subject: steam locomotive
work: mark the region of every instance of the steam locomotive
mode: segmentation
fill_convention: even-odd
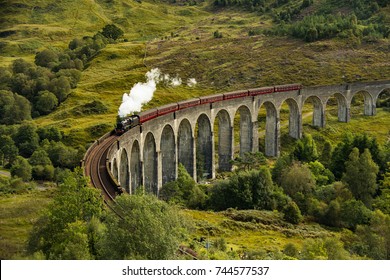
[[[196,98],[180,102],[173,103],[143,112],[137,115],[133,115],[129,117],[122,119],[118,119],[115,130],[116,135],[121,135],[130,129],[139,125],[141,125],[145,122],[160,116],[188,108],[198,106],[198,105],[209,104],[216,102],[232,99],[241,98],[249,96],[255,96],[279,92],[293,91],[302,89],[302,85],[298,84],[291,84],[287,85],[281,85],[269,87],[265,87],[240,91],[236,91],[227,93],[208,96]]]

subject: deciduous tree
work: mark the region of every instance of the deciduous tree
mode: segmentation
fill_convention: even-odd
[[[172,259],[180,244],[185,228],[182,220],[184,219],[175,208],[151,195],[133,195],[131,196],[120,196],[116,198],[115,210],[120,216],[113,213],[109,213],[107,221],[106,233],[101,245],[102,251],[102,258],[107,259],[149,259],[153,260],[164,259]]]
[[[377,176],[379,169],[375,162],[372,160],[370,151],[367,148],[359,157],[359,150],[355,147],[350,154],[349,159],[346,163],[346,171],[342,179],[351,191],[356,199],[362,201],[366,206],[370,207],[373,196],[377,188],[376,181]]]

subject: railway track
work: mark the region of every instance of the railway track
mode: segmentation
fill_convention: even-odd
[[[105,203],[109,206],[114,199],[118,192],[118,187],[113,181],[106,166],[107,154],[110,147],[117,139],[117,135],[110,135],[107,137],[102,137],[90,147],[83,160],[83,164],[85,175],[91,179],[91,184],[96,188],[101,190]]]

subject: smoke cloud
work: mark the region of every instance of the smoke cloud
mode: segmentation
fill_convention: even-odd
[[[162,74],[158,68],[154,68],[145,74],[146,78],[146,83],[138,82],[131,88],[130,93],[124,93],[122,99],[122,103],[118,110],[118,116],[123,117],[141,111],[143,105],[149,102],[153,97],[153,95],[159,83],[162,82],[166,85],[175,87],[182,85],[182,79],[178,75],[172,78],[169,74]],[[191,87],[195,86],[197,82],[194,78],[190,78],[187,82],[187,86]]]
[[[187,81],[187,86],[192,87],[196,86],[197,82],[195,78],[189,78]]]

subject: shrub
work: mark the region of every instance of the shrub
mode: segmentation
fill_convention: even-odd
[[[283,209],[284,219],[288,222],[292,223],[293,224],[297,224],[301,222],[303,218],[301,214],[301,212],[297,204],[293,201],[289,201],[289,202]]]

